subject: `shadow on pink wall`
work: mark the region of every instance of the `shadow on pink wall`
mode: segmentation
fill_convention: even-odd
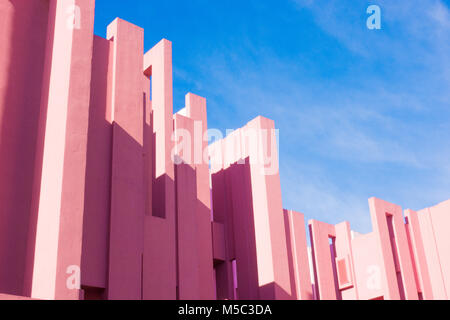
[[[0,290],[0,299],[150,299],[248,299],[318,299],[369,300],[392,299],[448,299],[450,295],[450,200],[433,207],[415,212],[375,198],[369,200],[373,231],[363,236],[352,231],[348,222],[332,225],[311,219],[306,227],[303,214],[282,208],[279,172],[267,170],[279,167],[275,122],[259,116],[225,138],[208,146],[206,141],[192,140],[190,147],[197,145],[209,152],[210,168],[207,162],[198,164],[184,151],[174,152],[181,163],[173,163],[174,142],[171,136],[178,130],[185,130],[195,137],[196,122],[201,124],[201,137],[208,131],[206,98],[187,93],[184,112],[173,113],[172,43],[164,38],[144,55],[144,29],[117,18],[108,26],[106,39],[93,35],[95,1],[9,0],[0,2],[0,10],[5,27],[0,30],[0,113]],[[81,28],[69,28],[67,15],[70,3],[81,12]],[[79,268],[79,285],[69,286],[72,267]]]

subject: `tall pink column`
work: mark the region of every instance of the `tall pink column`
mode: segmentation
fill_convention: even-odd
[[[75,278],[81,264],[82,237],[88,120],[89,112],[90,87],[94,14],[94,1],[82,0],[57,1],[52,0],[50,4],[49,19],[49,33],[53,33],[53,38],[47,43],[48,97],[42,100],[41,115],[47,117],[41,118],[42,156],[42,169],[37,171],[35,178],[39,189],[35,189],[34,200],[37,210],[37,225],[30,235],[30,245],[34,252],[31,286],[31,297],[46,299],[80,299],[80,291],[67,285],[68,270],[73,270]],[[79,25],[68,25],[71,11],[79,21]],[[35,231],[35,246],[32,238]]]
[[[258,262],[258,274],[261,299],[289,299],[291,293],[287,250],[281,193],[280,177],[278,167],[278,151],[276,144],[275,124],[271,119],[259,117],[248,123],[247,128],[259,132],[257,140],[258,148],[257,154],[254,153],[251,143],[246,144],[246,148],[250,153],[250,160],[253,206],[255,214],[255,228]],[[270,151],[270,161],[274,168],[266,167],[266,162]]]
[[[231,196],[227,186],[227,176],[226,172],[222,170],[216,172],[212,162],[212,177],[211,175],[214,219],[214,226],[213,231],[215,247],[214,255],[219,257],[215,261],[215,266],[217,294],[217,299],[222,300],[232,300],[236,298],[234,292],[234,279],[233,275],[232,262],[236,257],[234,247],[234,242],[233,221],[231,211],[232,209]],[[222,145],[222,139],[214,144]],[[221,147],[217,150],[221,152]],[[223,251],[223,255],[219,254]]]
[[[177,209],[177,219],[178,267],[178,300],[196,300],[200,299],[200,280],[203,276],[199,271],[199,264],[198,257],[200,253],[197,241],[197,232],[198,228],[195,217],[196,211],[196,180],[195,171],[188,165],[183,163],[175,166],[176,173]]]
[[[292,293],[293,297],[299,300],[313,300],[313,296],[310,272],[309,266],[305,224],[304,215],[300,213],[288,210],[284,210],[285,225],[289,259],[290,265],[290,272]]]
[[[238,214],[234,213],[235,207],[245,211],[248,216],[253,211],[252,223],[255,235],[255,253],[257,264],[258,295],[260,299],[286,299],[291,298],[291,287],[283,211],[281,200],[281,192],[278,167],[278,151],[276,147],[276,135],[274,122],[262,117],[258,117],[220,143],[210,146],[211,164],[212,172],[215,176],[222,170],[232,177],[237,175],[231,172],[238,170],[239,166],[249,168],[250,178],[248,188],[251,192],[251,206],[247,211],[233,206],[233,220]],[[225,183],[225,190],[230,189],[227,193],[231,197],[233,205],[236,197],[238,202],[247,203],[243,199],[244,193],[238,194],[233,189],[246,187],[236,177],[234,180],[230,179],[229,184]],[[240,243],[236,241],[237,237],[242,236],[234,229],[236,259],[239,260],[237,247]],[[237,262],[238,290],[239,286],[239,261]],[[213,181],[214,202],[218,201],[216,198]],[[215,148],[221,147],[220,152]],[[236,226],[236,222],[232,221],[233,225]]]
[[[153,146],[154,153],[153,160],[152,213],[146,211],[143,270],[143,298],[151,300],[156,299],[176,299],[177,293],[176,253],[175,204],[175,179],[174,166],[171,156],[173,145],[172,137],[173,131],[172,43],[164,39],[144,55],[144,64],[143,71],[145,75],[151,79]]]
[[[336,259],[335,264],[338,282],[338,288],[339,288],[342,300],[356,300],[359,298],[358,293],[358,289],[356,285],[353,250],[352,247],[351,230],[349,222],[345,222],[335,225],[335,235],[336,233],[335,243]]]
[[[381,268],[383,271],[383,276],[385,295],[385,300],[397,300],[401,299],[418,300],[418,294],[415,282],[414,273],[403,219],[401,207],[376,198],[370,198],[369,202],[373,228],[377,238],[381,252]]]
[[[175,153],[178,158],[175,168],[176,202],[177,261],[177,273],[178,299],[183,300],[196,300],[200,299],[200,280],[203,276],[200,270],[199,256],[201,252],[198,240],[199,234],[199,226],[197,222],[197,179],[195,167],[193,161],[193,143],[194,121],[179,114],[174,114],[174,121],[176,144]]]
[[[310,220],[309,224],[312,250],[313,256],[316,285],[316,289],[320,300],[338,300],[338,289],[336,285],[336,280],[334,274],[334,268],[332,259],[335,257],[331,255],[331,250],[334,250],[334,245],[330,245],[330,239],[334,239],[336,236],[334,226],[326,223],[315,220]]]
[[[48,28],[49,1],[8,0],[0,2],[1,21],[0,36],[0,173],[0,261],[8,261],[0,264],[0,292],[20,295],[29,294],[31,288],[24,290],[24,283],[29,276],[25,276],[27,267],[30,263],[27,257],[27,246],[30,223],[34,220],[31,214],[31,202],[33,191],[33,178],[37,153],[37,137],[40,114],[40,99],[47,94],[44,84],[44,77],[48,80],[48,75],[44,76],[44,64],[51,58],[46,55],[46,44],[53,39],[53,33],[47,35],[47,31],[53,31]]]
[[[434,299],[448,299],[450,296],[450,274],[446,271],[450,269],[450,236],[448,230],[448,226],[450,222],[450,199],[437,205],[419,212],[419,219],[423,236],[427,261],[430,271]]]
[[[418,291],[422,294],[422,298],[425,300],[432,300],[433,296],[430,278],[429,274],[428,267],[426,260],[425,251],[420,230],[420,226],[419,222],[418,213],[412,210],[405,210],[405,216],[407,221],[406,228],[407,233],[414,267]]]
[[[433,224],[431,218],[431,210],[428,208],[418,211],[418,218],[420,226],[428,269],[429,269],[430,280],[432,288],[434,300],[435,299],[447,300],[448,298],[443,278],[444,271],[442,267],[440,262],[439,255]]]
[[[200,279],[200,299],[206,299],[210,300],[215,298],[215,291],[213,261],[211,219],[211,200],[210,179],[208,157],[207,151],[208,146],[207,133],[208,128],[207,121],[207,114],[206,99],[191,93],[186,94],[186,116],[193,120],[194,125],[192,138],[193,138],[193,149],[192,159],[196,169],[197,201],[197,208],[196,212],[197,218],[198,231],[197,235],[199,247],[199,269],[202,276]]]
[[[111,182],[112,126],[111,114],[114,50],[114,42],[105,39],[94,35],[89,123],[87,150],[86,184],[83,226],[83,243],[81,273],[81,283],[83,287],[86,299],[91,299],[91,292],[104,295],[108,280],[110,211],[111,205]]]
[[[448,227],[450,224],[450,200],[447,200],[431,208],[432,218],[437,246],[439,253],[440,262],[443,270],[444,270],[443,275],[444,282],[448,298],[450,295],[450,272],[447,271],[450,270],[450,234],[448,231]]]
[[[153,196],[154,165],[155,143],[153,129],[153,114],[151,96],[151,82],[149,77],[143,73],[142,76],[142,86],[144,109],[144,120],[143,143],[144,173],[144,184],[143,189],[145,200],[145,221],[147,217],[152,216]],[[145,229],[144,231],[144,237],[145,235]]]
[[[141,299],[141,283],[143,244],[144,201],[143,196],[143,175],[144,171],[143,160],[143,104],[142,81],[143,29],[117,18],[108,26],[107,38],[114,43],[112,104],[111,117],[113,121],[113,132],[111,194],[110,234],[109,251],[109,266],[108,299]]]
[[[268,265],[262,265],[258,259],[255,219],[256,214],[253,208],[252,197],[252,192],[249,161],[247,157],[245,164],[233,164],[226,170],[227,182],[232,201],[230,210],[233,232],[234,251],[236,263],[236,270],[233,276],[233,281],[237,281],[237,298],[240,300],[257,300],[261,298],[261,290],[263,289],[260,283],[258,273]]]

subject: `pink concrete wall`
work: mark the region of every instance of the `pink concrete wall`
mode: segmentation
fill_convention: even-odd
[[[107,28],[107,40],[93,35],[95,0],[5,0],[0,3],[1,24],[0,36],[0,147],[0,299],[252,299],[343,299],[449,299],[450,292],[450,200],[416,212],[376,198],[368,200],[373,232],[363,235],[352,232],[349,221],[334,225],[312,219],[306,229],[303,214],[283,209],[281,192],[275,122],[259,116],[226,137],[208,146],[207,100],[190,92],[186,95],[185,108],[173,115],[172,43],[164,38],[144,55],[144,30],[121,19],[114,20]],[[179,146],[181,132],[189,134]]]
[[[111,199],[110,195],[111,185],[112,124],[111,113],[112,70],[113,52],[113,42],[94,36],[91,88],[96,90],[91,90],[89,124],[87,147],[87,162],[85,196],[83,239],[83,250],[81,270],[81,282],[83,286],[105,290],[107,285],[108,273],[109,230]]]
[[[335,232],[336,236],[334,246],[335,244],[335,266],[337,275],[338,288],[340,292],[340,295],[343,300],[356,300],[359,298],[358,289],[355,283],[356,279],[355,278],[354,259],[351,235],[350,222],[344,222],[335,226]]]
[[[383,289],[382,276],[382,270],[380,265],[381,255],[375,232],[372,232],[364,235],[359,235],[352,239],[353,259],[355,274],[355,285],[358,290],[358,299],[365,300],[384,299],[385,294]]]
[[[144,234],[144,226],[143,173],[144,169],[143,156],[143,103],[142,80],[143,61],[142,60],[144,33],[142,29],[120,19],[117,19],[108,26],[107,33],[107,38],[113,42],[113,88],[112,97],[111,116],[113,123],[112,154],[110,227],[108,295],[108,299],[141,299],[141,276]]]
[[[450,295],[450,272],[448,272],[450,265],[450,234],[447,227],[450,222],[450,201],[446,201],[434,207],[430,208],[431,216],[436,243],[437,248],[445,286],[447,295],[448,298]]]
[[[176,223],[178,260],[177,258],[177,281],[178,285],[177,298],[181,300],[196,300],[200,299],[200,280],[202,276],[199,269],[199,250],[197,238],[198,226],[196,222],[196,202],[197,198],[196,189],[196,173],[189,165],[185,164],[176,165],[176,185],[177,199],[176,203],[177,215]]]
[[[406,228],[411,255],[413,263],[415,278],[419,296],[420,299],[429,300],[433,299],[433,295],[429,270],[429,268],[426,260],[425,249],[419,223],[418,213],[411,210],[405,210],[406,222]]]
[[[24,280],[27,267],[27,241],[31,216],[31,204],[35,163],[37,159],[37,136],[40,110],[40,100],[45,98],[44,64],[46,60],[46,48],[48,39],[52,37],[47,35],[49,19],[49,0],[36,1],[20,0],[6,0],[0,2],[1,25],[0,30],[0,141],[0,201],[1,205],[0,216],[0,261],[9,261],[0,265],[0,292],[9,293],[19,295],[26,294],[24,288]]]
[[[196,209],[197,207],[196,221],[198,228],[197,237],[199,258],[199,269],[202,276],[200,280],[200,299],[211,299],[215,298],[215,291],[213,261],[212,232],[211,196],[209,170],[209,164],[205,160],[205,153],[207,157],[207,148],[208,144],[207,135],[208,126],[207,121],[207,110],[206,99],[191,93],[186,94],[186,115],[194,121],[192,150],[194,151],[191,159],[195,165],[196,173],[197,199]]]
[[[313,259],[316,296],[322,300],[335,300],[340,298],[337,286],[334,268],[335,268],[333,260],[336,253],[332,253],[335,249],[333,244],[330,248],[330,239],[334,239],[336,235],[334,226],[326,223],[315,220],[312,220],[308,222],[309,226],[311,239],[311,246],[313,255]]]
[[[183,300],[188,299],[215,299],[213,258],[211,214],[209,178],[209,171],[208,164],[203,161],[203,150],[207,150],[207,141],[203,138],[206,134],[207,129],[206,110],[206,99],[190,93],[186,97],[185,117],[179,113],[174,115],[174,132],[176,148],[176,155],[182,162],[176,166],[176,176],[175,180],[176,186],[177,235],[178,271],[178,298]],[[183,278],[193,280],[192,285],[187,285]]]
[[[402,212],[402,209],[398,206],[372,197],[369,201],[374,230],[378,236],[379,246],[382,252],[381,257],[381,266],[384,270],[383,277],[386,298],[391,299],[418,299],[418,291],[416,286],[410,251],[406,234]]]
[[[152,117],[151,121],[152,135],[152,209],[151,213],[147,211],[144,223],[145,232],[143,266],[143,299],[176,299],[177,293],[176,221],[175,198],[175,171],[171,156],[171,152],[173,148],[173,143],[171,139],[173,131],[172,61],[172,46],[170,41],[164,39],[143,56],[144,63],[143,72],[147,77],[151,77]]]
[[[247,297],[266,299],[283,299],[292,298],[284,220],[282,207],[280,182],[278,173],[270,175],[265,174],[265,162],[259,159],[265,160],[264,145],[269,147],[275,139],[274,132],[275,127],[273,121],[262,117],[258,117],[225,139],[223,143],[218,142],[210,146],[211,166],[213,181],[214,220],[225,223],[230,234],[227,241],[232,242],[229,247],[233,248],[234,257],[229,257],[229,261],[235,258],[237,263],[238,291],[239,297],[243,298],[241,292],[245,292],[243,299]],[[226,180],[221,183],[225,190],[218,186],[217,194],[215,188],[216,179]],[[247,275],[250,269],[254,271],[240,282],[241,274]],[[276,147],[271,156],[278,162]],[[252,231],[246,235],[241,226]],[[221,215],[231,213],[231,217],[225,218]],[[229,209],[217,206],[226,204]],[[224,283],[219,287],[228,287]],[[216,212],[220,214],[216,219]],[[240,254],[246,258],[239,258]],[[220,171],[226,172],[223,176]],[[232,281],[228,276],[227,281]],[[244,287],[241,282],[245,281]],[[265,130],[266,134],[261,134]]]
[[[79,299],[82,293],[77,289],[69,289],[66,284],[66,271],[73,266],[80,268],[81,262],[85,176],[86,166],[87,134],[89,114],[89,105],[93,34],[94,3],[84,0],[61,2],[50,0],[48,34],[53,33],[53,38],[46,43],[46,62],[44,66],[44,80],[48,89],[47,96],[41,100],[39,126],[38,143],[39,149],[34,181],[36,187],[33,194],[34,210],[37,220],[29,235],[29,266],[32,270],[25,286],[31,289],[31,297],[47,299]],[[78,28],[67,28],[67,10],[68,6],[79,6],[82,26]],[[38,166],[42,160],[42,167]]]
[[[308,254],[305,223],[303,214],[287,210],[284,210],[284,214],[287,246],[290,272],[290,276],[292,293],[292,298],[300,300],[313,300],[313,296],[311,278],[308,259]]]
[[[450,296],[450,278],[449,274],[450,262],[450,238],[447,229],[450,217],[450,201],[446,201],[438,205],[421,211],[418,213],[422,237],[424,244],[426,260],[428,265],[430,275],[434,298],[439,299],[448,299]]]

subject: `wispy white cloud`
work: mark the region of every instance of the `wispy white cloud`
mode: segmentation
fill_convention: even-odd
[[[319,77],[308,79],[301,77],[311,61],[281,58],[273,48],[255,46],[250,39],[239,49],[218,48],[216,53],[201,61],[199,69],[210,81],[201,85],[209,100],[211,123],[224,129],[238,127],[259,114],[274,119],[280,131],[281,151],[280,160],[284,204],[289,209],[301,211],[308,217],[335,223],[348,219],[357,231],[370,232],[367,197],[378,196],[414,209],[431,205],[450,197],[450,167],[447,162],[450,157],[450,48],[449,9],[443,2],[436,0],[378,1],[382,9],[383,29],[379,31],[370,31],[365,28],[365,1],[346,2],[334,0],[296,0],[296,9],[311,12],[317,25],[346,48],[355,59],[354,71],[350,70],[345,78]],[[375,72],[368,66],[379,64],[385,72]],[[222,107],[232,117],[223,117]]]
[[[366,198],[357,192],[349,192],[345,189],[341,188],[330,178],[325,170],[316,164],[310,163],[303,163],[292,158],[283,158],[282,162],[281,173],[283,199],[286,206],[291,209],[299,211],[305,214],[306,220],[314,219],[324,221],[331,224],[336,224],[345,221],[350,221],[353,229],[362,233],[366,233],[371,231],[369,210]]]

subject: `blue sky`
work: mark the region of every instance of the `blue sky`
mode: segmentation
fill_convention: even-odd
[[[367,199],[374,196],[417,210],[450,199],[450,1],[436,0],[375,0],[371,1],[315,0],[226,0],[157,1],[147,0],[119,1],[97,0],[95,31],[96,35],[105,36],[107,25],[117,16],[145,28],[145,50],[149,49],[161,39],[166,38],[173,42],[174,85],[174,111],[184,107],[184,94],[192,92],[208,98],[208,126],[222,130],[239,128],[259,114],[272,119],[280,130],[280,170],[284,207],[305,213],[307,219],[312,218],[332,223],[348,220],[354,230],[364,233],[372,231]],[[366,9],[371,3],[381,7],[382,30],[368,30],[366,26]]]

